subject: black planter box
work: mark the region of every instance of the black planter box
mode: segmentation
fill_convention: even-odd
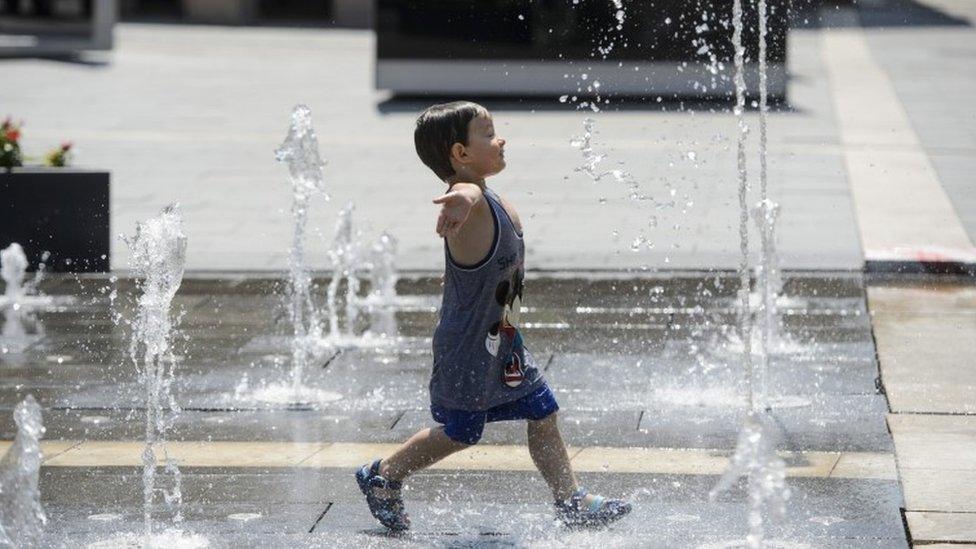
[[[57,272],[107,272],[110,268],[110,221],[109,216],[110,172],[81,170],[68,168],[16,168],[11,172],[0,170],[0,249],[15,241],[25,249],[32,270],[36,269],[45,251],[51,253],[46,262],[46,270]]]

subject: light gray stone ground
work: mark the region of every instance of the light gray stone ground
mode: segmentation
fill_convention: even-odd
[[[422,102],[393,102],[372,87],[373,36],[367,31],[214,27],[122,24],[117,27],[117,48],[105,63],[82,64],[32,59],[0,60],[6,84],[0,90],[4,112],[26,120],[25,145],[36,155],[66,138],[76,141],[79,164],[113,171],[112,233],[125,232],[172,200],[183,202],[190,231],[190,269],[282,269],[290,234],[288,185],[271,152],[283,136],[291,106],[302,101],[313,107],[333,196],[331,204],[317,204],[313,211],[312,262],[326,268],[325,254],[336,209],[351,199],[357,206],[356,218],[367,240],[387,229],[400,239],[400,267],[428,271],[440,268],[441,246],[432,231],[434,211],[429,201],[441,187],[416,159],[411,146],[412,121]],[[675,191],[675,206],[658,210],[628,201],[626,190],[606,181],[595,184],[573,170],[582,160],[568,140],[581,132],[584,114],[548,100],[496,106],[499,129],[508,139],[509,169],[491,183],[519,206],[529,235],[529,268],[638,268],[643,265],[676,268],[719,268],[735,266],[737,251],[733,121],[722,102],[680,109],[682,105],[665,102],[646,111],[636,104],[597,115],[597,149],[610,154],[603,166],[627,168],[659,200]],[[976,192],[971,184],[974,114],[970,98],[976,76],[967,60],[974,44],[970,8],[955,0],[926,3],[886,1],[862,6],[863,32],[875,60],[886,73],[971,240],[976,229]],[[782,204],[780,243],[786,268],[859,268],[863,260],[833,107],[835,103],[825,72],[821,31],[814,26],[791,31],[789,108],[771,115],[770,144],[771,193]],[[123,269],[127,263],[125,246],[114,242],[112,265]],[[632,253],[631,243],[643,232],[655,247]],[[753,175],[757,166],[754,131],[750,156]]]
[[[433,233],[435,212],[429,201],[442,187],[414,156],[411,131],[418,104],[383,103],[387,96],[372,89],[372,35],[368,32],[310,29],[235,28],[125,24],[117,28],[118,46],[107,65],[84,65],[45,60],[7,60],[0,62],[11,86],[0,88],[0,105],[25,121],[25,145],[37,152],[66,138],[77,142],[79,165],[108,168],[113,172],[112,233],[131,232],[135,223],[176,199],[184,204],[190,238],[190,269],[282,269],[291,230],[288,213],[290,196],[283,169],[273,161],[272,151],[283,137],[291,107],[301,101],[312,106],[332,188],[333,203],[315,208],[312,225],[330,240],[335,209],[351,199],[367,238],[389,229],[401,242],[400,266],[410,269],[436,270],[441,265],[441,244]],[[674,187],[676,206],[657,211],[626,199],[627,190],[606,180],[596,184],[573,170],[583,159],[568,141],[582,130],[583,114],[552,100],[497,111],[499,131],[508,138],[509,169],[491,183],[518,205],[529,235],[530,268],[636,268],[643,264],[676,267],[733,267],[738,249],[733,119],[723,102],[679,112],[680,105],[663,103],[665,111],[629,109],[597,115],[597,148],[610,154],[604,166],[622,161],[651,194],[663,201]],[[791,33],[791,109],[770,116],[772,196],[782,204],[781,246],[786,266],[802,268],[859,268],[861,256],[815,30],[799,30]],[[643,230],[656,247],[634,254],[629,246]],[[126,250],[116,241],[113,251],[113,267],[126,266]],[[312,248],[320,253],[327,243],[313,234]],[[316,253],[313,261],[325,267],[324,254]],[[658,217],[657,228],[648,227],[652,213]]]
[[[972,240],[976,241],[976,188],[973,175],[976,171],[976,105],[972,98],[976,96],[976,65],[970,61],[976,57],[976,32],[972,26],[976,17],[958,18],[958,25],[889,28],[868,33],[868,42],[875,57],[887,73],[946,192],[954,204],[957,213]]]

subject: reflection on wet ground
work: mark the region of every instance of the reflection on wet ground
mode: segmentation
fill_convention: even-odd
[[[739,538],[745,533],[745,493],[736,490],[711,504],[706,497],[717,471],[655,466],[668,452],[626,453],[624,448],[672,449],[685,459],[726,455],[734,448],[745,407],[736,329],[734,275],[681,272],[639,278],[561,275],[529,278],[521,321],[525,338],[558,396],[564,437],[579,453],[581,468],[591,448],[612,447],[605,467],[584,467],[583,479],[595,489],[630,495],[637,503],[636,515],[606,534],[565,533],[552,525],[547,492],[537,474],[518,467],[493,466],[491,454],[472,455],[470,466],[435,470],[418,476],[406,493],[417,531],[402,540],[379,535],[341,458],[295,469],[258,454],[245,465],[240,457],[228,457],[225,466],[187,464],[184,468],[185,531],[203,534],[215,546],[373,545],[506,546],[538,545],[689,546]],[[179,375],[173,390],[183,408],[170,437],[176,441],[360,443],[359,452],[380,452],[431,422],[427,408],[430,344],[441,289],[437,278],[403,278],[396,287],[400,298],[395,316],[372,321],[396,326],[397,338],[350,349],[325,348],[304,377],[309,389],[330,397],[297,405],[253,397],[259,390],[287,380],[290,363],[287,319],[278,280],[242,276],[217,279],[188,278],[173,302],[181,317],[178,332]],[[886,400],[877,387],[878,370],[861,276],[847,273],[813,273],[788,276],[781,306],[783,336],[770,363],[771,411],[789,467],[799,468],[821,454],[850,453],[858,463],[882,463],[841,477],[829,474],[844,461],[835,459],[823,475],[790,477],[794,494],[787,517],[770,531],[774,538],[815,547],[905,547],[898,483],[887,473],[893,446],[885,424]],[[43,293],[77,299],[29,311],[35,325],[7,328],[24,317],[6,315],[3,333],[29,332],[0,356],[0,439],[12,438],[11,408],[30,392],[44,407],[48,441],[139,441],[143,432],[143,398],[136,372],[128,357],[128,330],[123,321],[133,306],[131,280],[60,277],[44,281]],[[137,532],[141,515],[141,485],[137,467],[90,459],[73,462],[70,449],[42,470],[42,494],[49,513],[51,541],[94,542],[120,531]],[[486,432],[483,445],[524,445],[524,425],[495,423]],[[324,302],[325,283],[317,281],[316,296]],[[366,314],[357,320],[360,331],[372,320]]]

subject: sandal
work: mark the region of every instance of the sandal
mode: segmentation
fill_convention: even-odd
[[[630,513],[632,507],[630,503],[615,499],[607,499],[601,496],[595,496],[588,505],[584,503],[587,491],[581,488],[576,490],[570,498],[562,502],[556,502],[556,513],[558,518],[567,526],[571,528],[595,528],[604,527]]]
[[[403,501],[399,493],[401,482],[390,481],[379,475],[380,459],[371,464],[364,465],[354,474],[361,491],[366,497],[368,506],[373,516],[384,526],[393,531],[403,531],[409,529],[410,521],[405,511]],[[378,495],[378,491],[392,492],[394,495]]]

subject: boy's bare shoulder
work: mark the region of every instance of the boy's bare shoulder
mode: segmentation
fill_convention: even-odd
[[[447,240],[452,259],[457,263],[463,266],[476,264],[483,260],[491,250],[494,237],[494,223],[491,213],[490,206],[486,200],[480,200],[474,206],[468,219],[455,234],[448,235]]]
[[[519,234],[522,234],[522,225],[517,212],[512,204],[499,194],[496,193],[501,203],[516,229]]]

